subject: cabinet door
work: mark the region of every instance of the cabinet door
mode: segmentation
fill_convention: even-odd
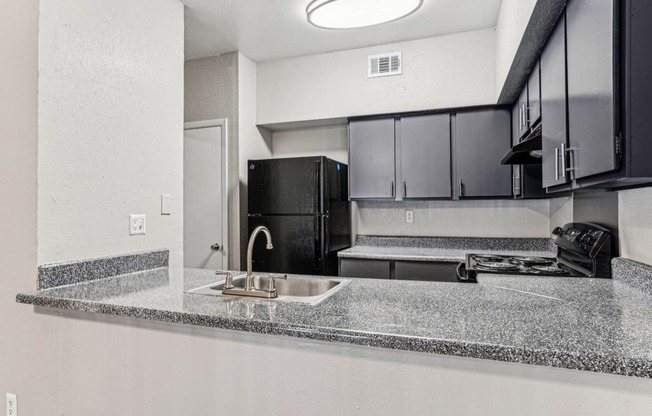
[[[349,191],[350,199],[391,199],[395,197],[395,141],[394,118],[354,121],[349,122]]]
[[[457,263],[435,262],[417,262],[395,261],[395,279],[400,280],[413,280],[426,281],[449,282],[457,282],[457,276],[456,271]]]
[[[340,271],[339,276],[344,277],[374,278],[379,279],[390,279],[390,261],[380,260],[348,259],[340,259]]]
[[[450,118],[449,114],[432,115],[405,117],[400,120],[400,162],[401,182],[398,187],[404,199],[415,198],[451,198],[451,171]]]
[[[541,96],[540,81],[540,65],[538,60],[529,77],[528,84],[528,104],[527,119],[529,127],[533,126],[541,117],[541,101],[540,94]]]
[[[527,85],[525,85],[519,96],[518,103],[518,138],[516,141],[516,143],[520,142],[520,139],[527,133],[528,129],[527,117],[528,97],[528,90]]]
[[[510,111],[506,109],[489,109],[477,111],[458,113],[456,117],[455,128],[455,151],[457,179],[457,194],[461,197],[506,197],[512,195],[512,165],[501,165],[501,160],[511,143],[510,124]]]
[[[552,33],[541,55],[541,96],[542,118],[542,149],[543,153],[542,176],[543,187],[549,187],[568,183],[568,176],[566,170],[566,159],[565,150],[567,143],[567,116],[566,93],[566,52],[565,39],[566,25],[563,15]]]
[[[573,180],[613,170],[618,167],[615,149],[615,121],[616,109],[614,103],[614,13],[613,0],[574,0],[568,3],[566,15],[567,23],[568,110],[568,120],[569,159]]]

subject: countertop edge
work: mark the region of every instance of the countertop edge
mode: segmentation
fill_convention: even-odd
[[[646,378],[652,378],[652,361],[615,356],[609,356],[587,352],[579,354],[552,350],[531,349],[506,345],[499,345],[402,335],[392,335],[315,326],[275,323],[264,321],[246,320],[207,315],[168,311],[159,309],[114,305],[91,301],[46,298],[38,295],[20,293],[15,297],[18,303],[84,312],[99,313],[111,315],[201,326],[263,334],[287,336],[330,342],[346,343],[361,346],[382,348],[489,360],[578,370]]]

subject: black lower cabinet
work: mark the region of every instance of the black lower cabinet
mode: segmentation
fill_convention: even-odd
[[[391,266],[390,261],[367,260],[353,259],[340,259],[340,271],[339,275],[343,277],[373,278],[380,279],[389,279]]]
[[[339,276],[344,277],[367,278],[406,280],[449,282],[457,282],[456,269],[457,263],[441,262],[404,261],[382,260],[352,259],[340,259],[340,269]]]
[[[410,280],[427,281],[450,282],[457,282],[456,271],[457,263],[433,262],[416,262],[396,261],[394,277],[397,280]]]

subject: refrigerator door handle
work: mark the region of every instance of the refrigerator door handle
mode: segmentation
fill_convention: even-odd
[[[318,269],[320,267],[321,259],[321,246],[322,240],[320,237],[320,230],[321,226],[320,221],[320,216],[315,214],[314,221],[314,231],[315,235],[314,244],[314,253],[315,265]]]

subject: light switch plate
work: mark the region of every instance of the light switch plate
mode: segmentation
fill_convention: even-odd
[[[169,194],[161,194],[161,215],[171,215],[172,196]]]
[[[6,393],[6,415],[9,416],[17,416],[17,398],[16,394],[10,393]]]
[[[146,214],[130,214],[130,222],[129,235],[142,235],[146,234]]]

